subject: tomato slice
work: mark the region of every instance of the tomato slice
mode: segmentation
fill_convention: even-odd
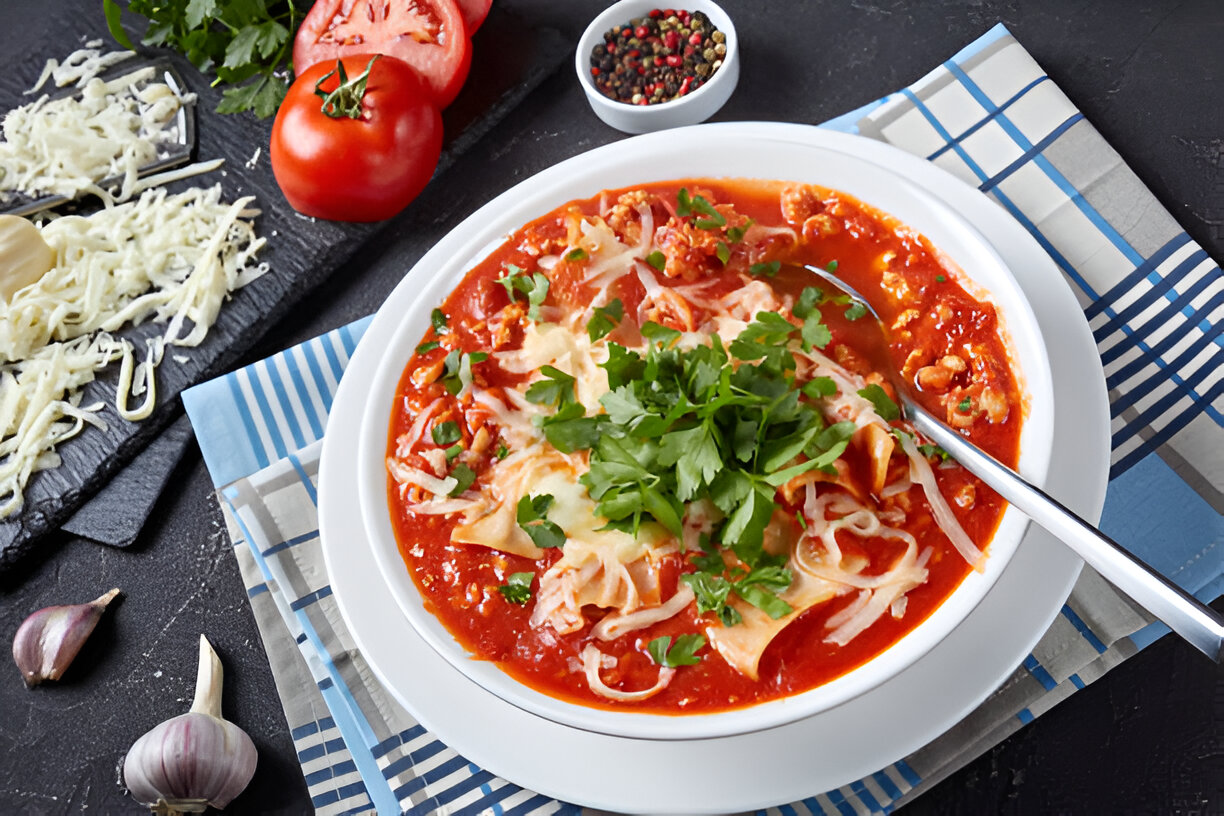
[[[467,34],[470,38],[481,25],[487,16],[492,4],[492,0],[456,0],[459,9],[464,21]]]
[[[380,53],[395,57],[409,64],[419,73],[441,109],[454,99],[466,79],[471,60],[470,45],[463,16],[454,0],[316,0],[300,27],[294,43],[293,60],[295,72],[300,75],[317,62],[359,54]]]

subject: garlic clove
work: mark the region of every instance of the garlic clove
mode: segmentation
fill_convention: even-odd
[[[42,237],[38,228],[25,218],[11,215],[0,215],[0,300],[10,301],[17,291],[37,281],[47,272],[55,266],[56,258],[55,253]]]
[[[90,603],[46,607],[31,614],[22,624],[14,637],[12,649],[14,659],[27,685],[32,687],[45,680],[58,680],[67,669],[93,630],[108,604],[120,593],[116,587]]]
[[[156,813],[199,813],[208,805],[221,809],[245,789],[254,773],[257,761],[257,751],[249,736],[238,726],[221,717],[222,667],[219,659],[206,638],[201,634],[198,675],[194,701],[190,711],[159,724],[136,741],[124,759],[124,782],[135,799],[147,805]]]

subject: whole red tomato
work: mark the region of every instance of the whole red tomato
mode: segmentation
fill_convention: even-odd
[[[297,77],[277,112],[271,135],[271,162],[275,178],[290,205],[303,214],[330,220],[365,222],[383,220],[397,214],[423,190],[435,170],[441,151],[443,129],[440,113],[414,69],[392,56],[365,54],[342,58],[342,72],[335,61],[316,63]],[[348,81],[340,91],[341,72]]]

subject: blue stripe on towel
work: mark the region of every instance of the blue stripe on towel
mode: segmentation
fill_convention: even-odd
[[[1023,662],[1023,665],[1029,672],[1043,687],[1047,691],[1053,690],[1058,684],[1044,667],[1040,663],[1034,655],[1029,654]]]
[[[1190,241],[1189,234],[1182,232],[1171,239],[1120,281],[1104,293],[1095,301],[1084,309],[1087,319],[1091,320],[1115,303],[1120,298],[1131,291],[1140,281],[1145,279],[1154,284],[1161,278],[1156,269]]]

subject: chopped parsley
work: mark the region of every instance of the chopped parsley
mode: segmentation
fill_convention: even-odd
[[[434,426],[431,431],[431,435],[434,443],[440,446],[447,446],[457,442],[463,437],[457,423],[453,421],[447,421]]]
[[[899,407],[889,396],[885,390],[878,384],[870,384],[856,393],[871,402],[877,414],[887,422],[899,419],[901,415]]]
[[[453,497],[461,494],[471,486],[475,480],[475,474],[473,470],[465,464],[461,463],[455,465],[449,475],[457,480],[457,485],[452,489],[448,495]]]
[[[456,349],[449,352],[444,359],[444,370],[439,382],[453,395],[460,393],[465,387],[471,384],[472,380],[471,366],[476,363],[482,362],[488,358],[488,352],[478,352],[466,353]]]
[[[730,261],[730,249],[726,242],[719,240],[716,245],[716,255],[720,261],[724,266]]]
[[[496,587],[508,602],[522,605],[527,603],[532,598],[531,586],[536,574],[532,572],[517,572],[508,576],[506,584]]]
[[[752,264],[749,269],[750,273],[755,276],[773,277],[780,271],[781,265],[781,261],[776,261],[763,262]]]
[[[724,231],[728,241],[732,243],[738,243],[742,241],[746,232],[755,222],[753,219],[749,219],[740,226],[729,227]]]
[[[525,397],[530,403],[554,406],[563,406],[574,402],[575,386],[575,377],[550,365],[543,365],[540,371],[544,378],[531,384],[525,392]]]
[[[593,316],[586,327],[590,340],[594,342],[604,337],[614,330],[623,318],[623,304],[619,298],[611,301],[607,306],[595,308]]]
[[[844,313],[847,320],[854,321],[859,319],[868,313],[868,309],[865,304],[855,301],[848,305]]]
[[[516,520],[519,525],[528,535],[536,546],[543,549],[563,546],[566,539],[564,531],[554,522],[546,518],[547,511],[552,505],[554,498],[550,493],[536,496],[524,495],[520,500],[516,509]]]
[[[506,289],[508,298],[513,302],[516,298],[516,293],[524,295],[527,299],[528,305],[527,317],[531,322],[540,322],[540,307],[543,303],[547,295],[549,287],[549,279],[541,272],[529,273],[514,264],[506,264],[506,270],[507,274],[496,281]]]
[[[448,319],[445,313],[439,308],[434,308],[431,313],[431,325],[435,333],[439,335],[445,334],[449,332]]]
[[[962,413],[968,413],[972,410],[973,406],[971,398],[966,396],[957,404],[957,410]]]
[[[440,347],[440,343],[437,341],[429,341],[419,345],[416,349],[416,354],[424,354]]]
[[[647,263],[658,271],[664,271],[666,264],[666,257],[663,252],[656,250],[647,255],[646,260]]]
[[[463,444],[457,442],[444,450],[445,455],[448,462],[453,461],[464,449]]]
[[[947,279],[945,275],[941,274],[935,276],[935,281],[938,283],[944,283]]]
[[[700,660],[695,653],[706,645],[706,638],[700,634],[685,634],[677,637],[673,646],[671,636],[659,637],[649,642],[647,647],[650,655],[658,665],[670,668],[699,664]]]
[[[565,255],[565,261],[575,262],[587,259],[588,255],[584,249],[580,248],[575,248]]]
[[[686,188],[680,188],[678,195],[677,215],[684,217],[696,214],[706,216],[702,218],[695,218],[693,224],[700,229],[720,229],[727,224],[726,218],[703,196],[691,197]]]
[[[505,459],[508,454],[509,456],[509,449],[504,442],[500,443],[495,451],[495,457],[499,460]]]

